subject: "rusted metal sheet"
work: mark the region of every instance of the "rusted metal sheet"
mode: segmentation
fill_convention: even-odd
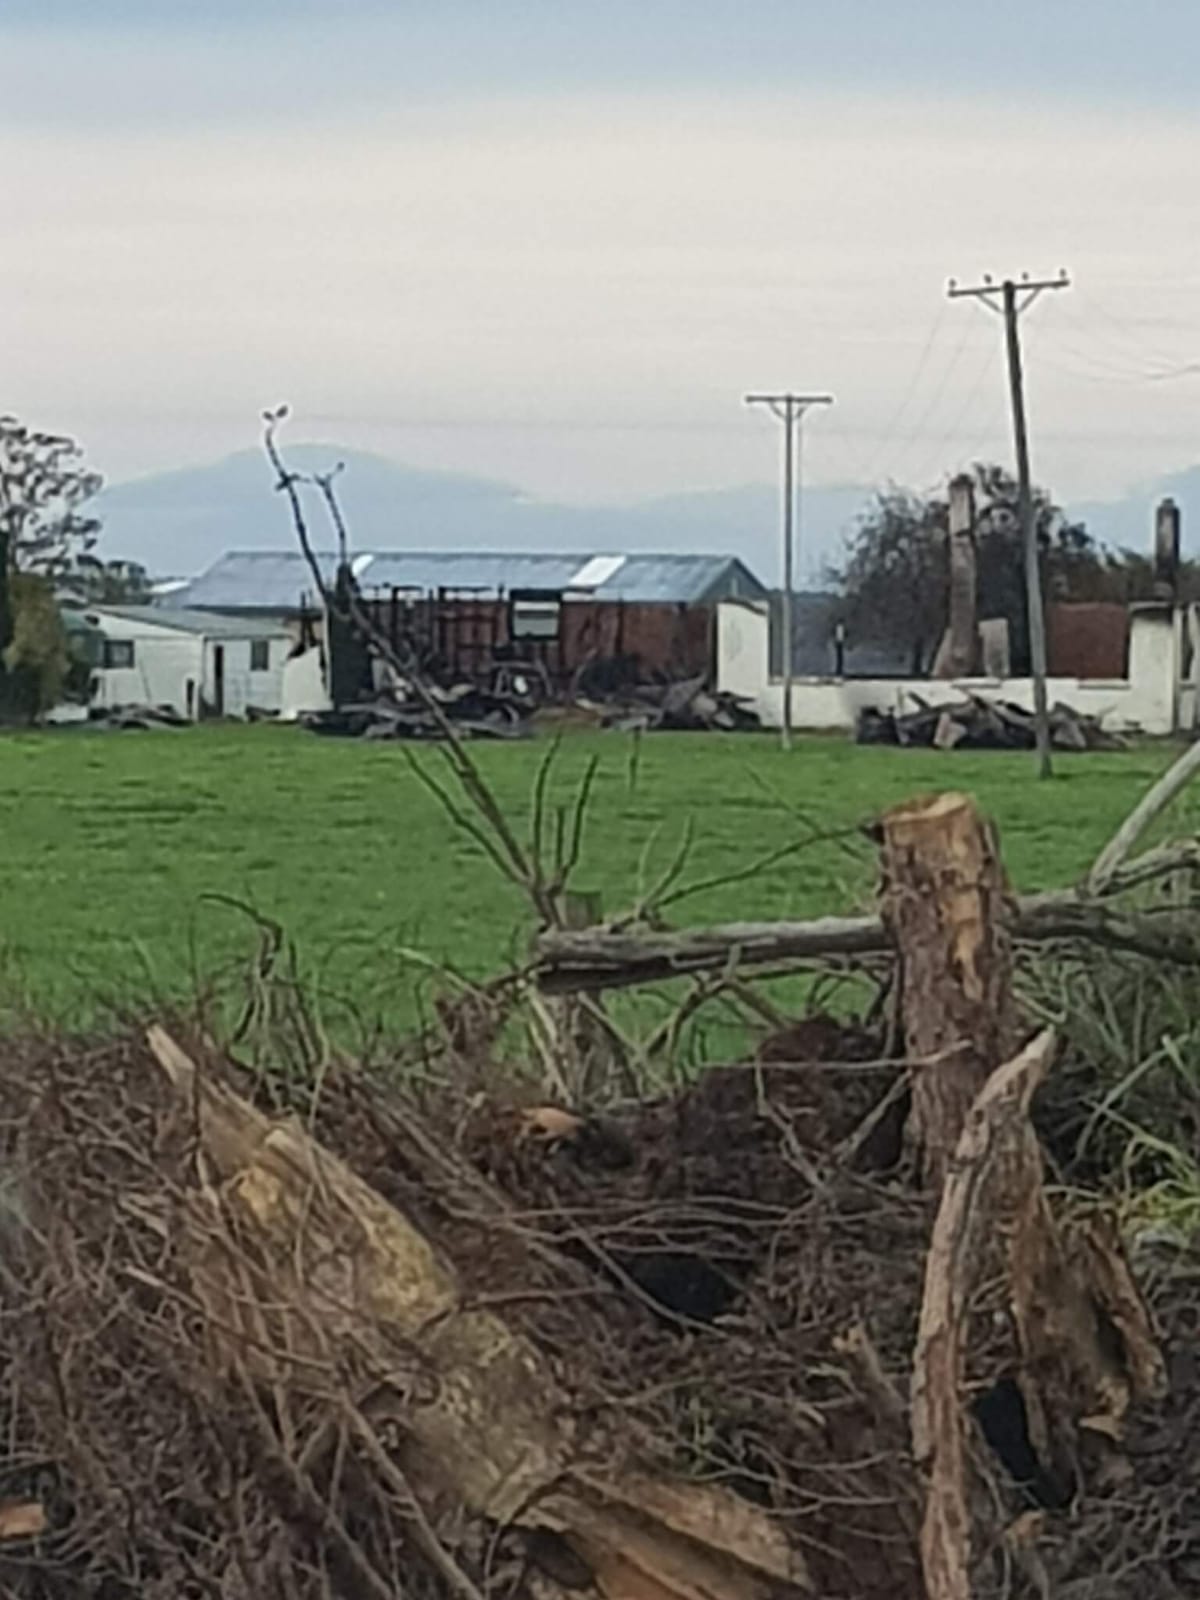
[[[393,590],[389,595],[363,597],[377,624],[401,653],[411,648],[434,675],[480,682],[514,659],[534,662],[555,689],[567,690],[581,673],[607,663],[626,681],[693,677],[710,671],[715,610],[711,605],[596,601],[558,596],[548,591],[514,591],[502,596],[443,590],[432,593]]]
[[[1049,605],[1047,612],[1048,646],[1048,668],[1050,676],[1090,679],[1121,680],[1128,677],[1129,616],[1125,606],[1108,602],[1060,603]]]

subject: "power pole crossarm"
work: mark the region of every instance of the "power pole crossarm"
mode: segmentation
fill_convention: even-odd
[[[1025,276],[1018,280],[1007,279],[998,284],[988,277],[981,285],[964,287],[951,280],[948,290],[949,298],[975,298],[1004,317],[1018,483],[1018,504],[1024,559],[1039,778],[1049,777],[1052,772],[1047,685],[1047,657],[1044,602],[1042,592],[1040,555],[1033,501],[1019,326],[1020,317],[1044,291],[1069,287],[1070,281],[1064,270],[1056,278],[1035,280]]]
[[[748,405],[766,407],[784,426],[783,483],[783,545],[780,643],[782,654],[783,703],[781,725],[781,743],[785,750],[791,747],[792,722],[793,644],[793,604],[795,549],[798,541],[800,504],[800,459],[801,427],[804,414],[812,407],[833,404],[833,396],[825,394],[800,394],[789,392],[749,394],[744,398]]]

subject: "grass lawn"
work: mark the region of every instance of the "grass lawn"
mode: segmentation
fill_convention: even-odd
[[[523,901],[417,781],[400,747],[321,739],[299,730],[254,725],[156,733],[53,732],[0,738],[0,932],[11,966],[39,1007],[70,1020],[85,1020],[101,1003],[192,993],[195,979],[254,949],[253,931],[237,912],[205,897],[230,895],[281,921],[329,989],[391,1016],[410,1014],[412,973],[400,952],[410,946],[478,975],[500,969],[522,945],[530,922]],[[1006,860],[1018,886],[1029,889],[1067,883],[1080,873],[1173,752],[1149,745],[1124,754],[1059,757],[1054,781],[1038,786],[1024,753],[945,754],[856,747],[843,738],[806,738],[786,757],[769,737],[650,736],[639,744],[618,734],[580,734],[563,742],[552,792],[565,801],[591,755],[600,759],[578,885],[602,890],[606,909],[620,909],[668,864],[690,817],[695,835],[685,882],[733,871],[799,834],[797,814],[822,829],[850,828],[886,805],[921,790],[968,787],[999,822]],[[830,842],[812,847],[760,878],[703,892],[672,911],[679,921],[796,916],[851,909],[870,890],[870,850]],[[542,743],[473,746],[506,811],[524,826]],[[436,751],[417,747],[417,758],[441,771]]]

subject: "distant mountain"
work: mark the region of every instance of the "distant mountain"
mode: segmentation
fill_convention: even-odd
[[[777,582],[780,569],[778,488],[769,484],[684,493],[623,505],[581,506],[536,500],[508,483],[464,474],[422,470],[376,455],[317,443],[290,446],[289,458],[300,471],[323,470],[343,460],[339,491],[355,546],[374,549],[433,548],[616,553],[633,550],[739,555],[765,583]],[[287,507],[274,491],[271,469],[259,451],[248,450],[210,464],[163,473],[115,485],[101,495],[102,555],[138,561],[156,575],[189,576],[202,571],[225,551],[292,547],[294,536]],[[1200,470],[1197,466],[1138,487],[1114,502],[1078,502],[1069,507],[1099,540],[1114,547],[1149,548],[1154,507],[1164,494],[1174,495],[1184,511],[1184,547],[1200,553]],[[843,538],[871,497],[868,489],[844,486],[805,489],[796,585],[819,586],[827,564],[840,556]],[[332,543],[320,500],[309,496],[314,541],[327,547]]]
[[[323,470],[343,460],[339,491],[354,543],[361,548],[558,550],[603,553],[640,550],[738,554],[765,582],[775,581],[779,570],[779,491],[767,485],[674,495],[622,506],[578,506],[535,500],[509,484],[462,474],[423,471],[373,454],[310,443],[289,447],[289,460],[301,471]],[[288,548],[295,540],[287,506],[274,490],[271,469],[259,451],[245,451],[210,464],[163,473],[115,485],[100,496],[103,556],[138,561],[156,575],[188,576],[203,570],[226,550]],[[865,500],[864,493],[851,487],[806,490],[798,577],[818,577],[826,561],[840,549],[840,535]],[[320,501],[311,493],[308,500],[315,542],[328,547],[332,542]]]

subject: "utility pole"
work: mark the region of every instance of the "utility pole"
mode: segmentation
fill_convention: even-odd
[[[1019,282],[1008,278],[998,285],[987,275],[982,285],[963,287],[951,279],[948,290],[949,298],[976,298],[1004,317],[1018,480],[1018,508],[1024,555],[1039,779],[1051,777],[1050,732],[1046,681],[1047,661],[1044,608],[1041,581],[1041,567],[1033,505],[1019,329],[1019,318],[1043,292],[1071,286],[1065,269],[1055,279],[1031,280],[1026,273]]]
[[[784,750],[790,750],[792,740],[793,606],[795,551],[800,532],[802,423],[805,413],[813,407],[833,404],[832,395],[783,392],[774,394],[749,394],[744,401],[751,406],[766,406],[784,425],[782,532],[783,580],[781,615],[781,635],[783,690],[781,745]]]

